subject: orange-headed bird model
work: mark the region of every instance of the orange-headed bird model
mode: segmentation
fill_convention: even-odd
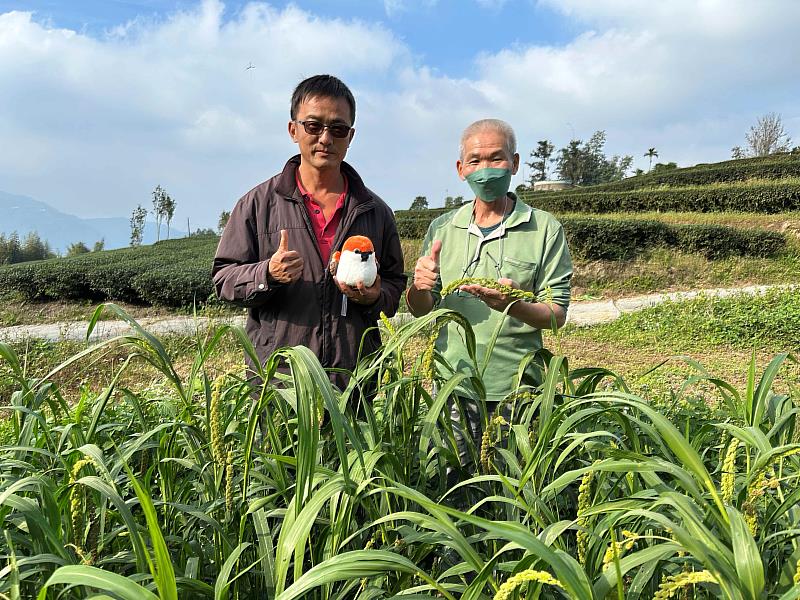
[[[340,282],[353,287],[362,281],[366,288],[372,286],[377,276],[377,264],[373,244],[369,238],[359,235],[349,237],[345,242],[341,251],[333,254],[330,266],[332,272]]]

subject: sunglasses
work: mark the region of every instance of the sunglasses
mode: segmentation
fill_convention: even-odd
[[[322,135],[325,129],[328,129],[332,137],[337,138],[343,138],[347,137],[352,129],[352,127],[342,123],[335,123],[326,125],[321,122],[313,120],[295,120],[296,123],[302,125],[306,133],[310,135]]]

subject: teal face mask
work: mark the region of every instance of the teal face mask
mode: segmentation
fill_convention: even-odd
[[[470,187],[477,197],[486,202],[493,202],[498,199],[503,198],[509,190],[512,174],[510,169],[494,168],[482,168],[466,176],[466,180]]]

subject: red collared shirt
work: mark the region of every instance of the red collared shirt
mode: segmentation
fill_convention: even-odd
[[[324,264],[329,263],[334,237],[343,213],[343,209],[348,190],[348,180],[344,176],[344,190],[337,200],[334,211],[329,220],[326,221],[324,213],[320,205],[316,202],[311,194],[303,186],[296,172],[296,182],[298,189],[301,194],[313,228],[319,250]]]

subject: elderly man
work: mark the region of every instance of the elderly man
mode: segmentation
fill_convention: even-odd
[[[375,325],[381,311],[390,316],[395,313],[407,279],[403,272],[403,256],[392,210],[367,187],[355,170],[343,160],[354,135],[355,101],[351,92],[339,78],[322,74],[302,81],[292,93],[288,133],[300,153],[288,160],[282,172],[252,189],[238,201],[223,232],[214,260],[212,274],[218,298],[249,308],[246,329],[262,364],[276,348],[303,344],[312,350],[325,368],[354,370],[362,342],[364,354],[378,349],[381,340]],[[348,286],[336,281],[328,266],[331,255],[352,235],[363,235],[371,239],[379,266],[377,279],[368,288],[360,281]],[[347,376],[331,370],[331,381],[343,387]]]
[[[472,123],[463,133],[456,167],[459,177],[467,182],[475,195],[474,201],[441,216],[431,223],[423,244],[423,255],[416,263],[413,282],[407,292],[407,303],[415,316],[425,315],[437,306],[456,310],[466,317],[475,332],[479,365],[483,363],[489,342],[495,330],[501,327],[484,376],[486,412],[481,415],[474,390],[467,390],[461,399],[461,411],[454,410],[454,418],[460,411],[477,447],[487,418],[514,388],[518,380],[518,368],[525,355],[542,347],[542,329],[564,325],[570,298],[571,259],[562,227],[549,213],[535,209],[518,200],[509,190],[511,176],[517,172],[519,163],[514,132],[507,123],[493,118]],[[439,351],[455,371],[469,370],[470,360],[458,327],[451,324],[441,331],[436,343]],[[515,301],[510,295],[483,285],[462,285],[456,293],[441,298],[441,286],[463,278],[483,278],[536,294],[540,302]],[[525,373],[527,382],[537,383],[540,375],[532,367]],[[463,464],[466,452],[462,439],[460,451]]]

